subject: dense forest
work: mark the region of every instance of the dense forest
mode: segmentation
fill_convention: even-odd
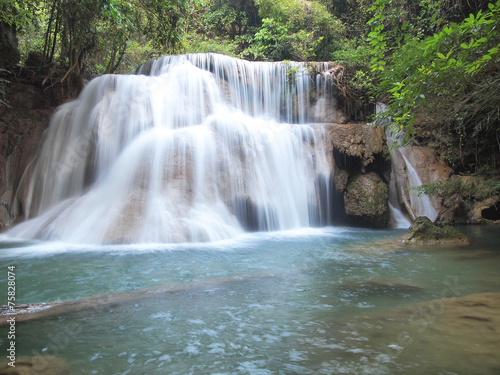
[[[47,1],[3,0],[0,6],[1,46],[0,104],[8,106],[4,93],[10,80],[31,80],[45,88],[58,84],[65,85],[67,98],[77,96],[85,80],[106,73],[129,73],[146,60],[166,54],[203,52],[214,52],[250,60],[273,61],[289,60],[306,61],[334,61],[343,67],[342,75],[333,78],[342,94],[370,109],[363,120],[388,124],[393,134],[408,143],[433,147],[457,174],[480,175],[486,178],[486,192],[491,193],[500,191],[500,184],[496,182],[500,166],[500,3],[483,0],[379,0],[372,2],[361,0],[81,0],[55,0]],[[429,191],[443,195],[461,189],[471,196],[477,189],[473,186],[466,187],[450,183],[427,187]],[[386,109],[375,117],[373,113],[377,102],[386,103]]]

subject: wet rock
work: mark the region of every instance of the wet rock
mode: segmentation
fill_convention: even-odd
[[[345,280],[337,286],[338,289],[352,293],[366,295],[393,294],[413,294],[421,292],[423,288],[406,280],[376,278],[372,279],[365,279]]]
[[[249,197],[235,197],[233,205],[233,211],[239,222],[244,229],[248,231],[276,230],[277,226],[277,220],[275,212],[269,207],[262,207],[257,204]]]
[[[0,367],[0,375],[68,375],[72,373],[70,366],[63,360],[54,356],[41,356],[26,357],[18,357],[15,362],[15,367],[9,366],[7,362]]]
[[[407,243],[423,245],[465,245],[470,243],[469,239],[457,229],[447,225],[439,226],[434,224],[426,217],[417,217],[406,234],[400,237],[399,241],[403,243]]]
[[[45,130],[49,124],[49,120],[54,108],[51,96],[34,86],[14,82],[7,86],[7,98],[12,108],[0,107],[0,117],[2,118],[0,130],[0,169],[2,173],[0,177],[0,202],[3,208],[0,219],[9,225],[17,217],[22,214],[23,198],[19,199],[13,192],[22,191],[21,180],[24,175],[29,175],[30,171],[25,171],[36,150]]]
[[[386,227],[389,221],[388,194],[388,185],[375,173],[372,172],[364,175],[359,175],[351,180],[344,195],[344,199],[345,211],[356,224],[379,228]]]
[[[408,190],[412,186],[409,168],[406,164],[404,157],[409,162],[420,179],[422,184],[426,184],[439,181],[447,182],[453,171],[444,161],[438,159],[436,150],[426,147],[414,146],[398,147],[391,148],[391,156],[393,160],[394,179],[399,202],[406,210],[413,220],[417,217],[422,215],[422,212],[414,211],[414,207],[411,206],[412,197],[410,195],[416,195],[416,193]],[[442,200],[429,197],[432,205],[437,212],[442,212]],[[446,219],[451,215],[446,212],[441,216]]]

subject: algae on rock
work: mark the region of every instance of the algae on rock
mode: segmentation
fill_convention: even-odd
[[[425,216],[422,216],[415,219],[411,226],[406,234],[399,238],[399,241],[403,243],[409,243],[423,245],[462,245],[469,244],[469,238],[466,236],[457,229],[447,225],[441,226],[432,223],[430,219]]]

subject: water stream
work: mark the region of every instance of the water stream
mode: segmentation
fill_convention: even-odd
[[[135,300],[46,319],[17,324],[17,356],[54,355],[66,361],[77,374],[350,374],[415,374],[430,373],[463,374],[470,373],[495,374],[499,365],[498,334],[480,326],[494,323],[448,316],[451,310],[438,308],[425,315],[418,306],[398,311],[410,303],[428,301],[443,297],[460,297],[475,293],[500,292],[500,241],[493,228],[481,227],[465,228],[474,244],[464,248],[415,248],[391,245],[388,241],[403,233],[402,229],[376,230],[330,227],[295,231],[246,234],[233,240],[205,244],[83,245],[43,242],[14,242],[2,237],[0,253],[2,268],[15,263],[18,302],[69,301],[94,295],[103,295],[163,286],[176,286],[174,291],[149,297],[146,293]],[[457,338],[453,329],[440,334],[439,317],[451,324],[455,322],[466,332],[469,324],[477,323],[480,337]],[[0,329],[0,346],[6,345],[7,327]],[[411,345],[400,337],[402,332],[411,332]],[[7,285],[6,273],[0,274],[0,285]],[[6,288],[1,288],[0,295],[2,301],[6,299]],[[430,324],[421,332],[421,320]],[[460,316],[475,316],[474,309]]]

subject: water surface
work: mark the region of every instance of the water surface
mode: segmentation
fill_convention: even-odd
[[[22,242],[3,238],[0,253],[0,263],[5,271],[0,274],[0,285],[6,285],[8,265],[16,265],[17,303],[68,301],[84,297],[170,285],[177,287],[174,292],[141,298],[134,302],[26,323],[17,325],[17,355],[56,355],[69,363],[76,374],[307,374],[370,373],[374,374],[469,373],[494,374],[499,368],[498,357],[489,355],[490,360],[479,364],[474,359],[479,346],[484,355],[498,348],[498,332],[494,331],[481,342],[466,342],[456,347],[452,331],[448,340],[438,328],[437,320],[446,318],[446,309],[427,316],[430,326],[409,345],[398,336],[403,332],[412,332],[411,310],[397,310],[411,303],[488,292],[500,293],[500,240],[495,227],[469,227],[464,229],[472,239],[472,245],[459,248],[415,248],[392,244],[388,241],[402,234],[404,230],[367,230],[341,227],[246,235],[233,240],[208,244],[83,246],[46,242]],[[2,347],[7,343],[7,330],[3,327],[0,332]],[[0,299],[6,302],[7,288],[0,288]]]

